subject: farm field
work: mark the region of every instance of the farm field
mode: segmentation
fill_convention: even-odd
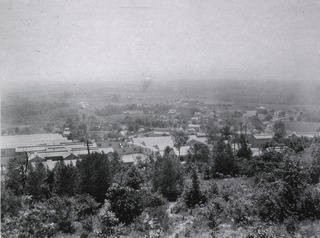
[[[320,127],[320,123],[313,122],[295,121],[287,121],[286,123],[285,121],[286,128],[291,131],[300,132],[314,132],[319,131]]]

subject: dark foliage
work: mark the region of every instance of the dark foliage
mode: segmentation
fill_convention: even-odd
[[[206,196],[205,195],[200,189],[200,185],[199,180],[197,174],[195,170],[194,169],[191,178],[192,176],[192,187],[185,192],[184,197],[185,202],[188,207],[191,208],[195,207],[197,205],[204,204],[207,200]]]
[[[289,219],[319,219],[320,194],[318,190],[308,185],[310,181],[308,171],[302,168],[298,162],[286,159],[280,168],[273,172],[270,176],[269,180],[264,180],[257,189],[256,203],[259,215],[263,221],[270,221],[283,222]]]
[[[37,200],[38,200],[45,197],[48,193],[48,189],[47,185],[45,181],[47,177],[47,171],[43,164],[41,162],[35,164],[35,167],[31,165],[30,164],[29,172],[27,178],[26,190],[27,194],[31,195]]]
[[[242,158],[250,159],[252,156],[252,152],[249,146],[245,137],[245,135],[241,134],[239,139],[240,143],[240,147],[238,151],[237,152],[237,157]]]
[[[131,188],[127,187],[113,186],[114,187],[110,187],[106,196],[109,201],[111,206],[110,207],[112,212],[114,212],[119,221],[126,224],[130,224],[134,219],[135,218],[141,214],[143,210],[143,206],[142,201],[140,197],[140,193],[137,191]]]
[[[71,163],[71,164],[66,165],[63,160],[58,162],[57,162],[55,166],[53,171],[54,175],[53,189],[53,193],[54,193],[60,196],[65,195],[71,196],[75,195],[78,191],[79,185],[79,177],[77,168]]]
[[[217,176],[217,174],[230,175],[234,176],[234,175],[238,173],[238,169],[234,155],[230,145],[229,144],[225,144],[222,138],[220,138],[214,149],[215,151],[214,159],[213,172],[213,176]]]
[[[87,193],[94,197],[97,201],[97,202],[101,203],[104,201],[106,193],[111,184],[112,180],[110,169],[109,161],[106,155],[102,154],[95,153],[88,156],[88,157],[83,159],[82,161],[77,163],[77,166],[79,170],[80,178],[80,189],[81,193]]]
[[[138,168],[134,165],[132,165],[126,173],[125,176],[125,180],[124,185],[132,188],[136,190],[139,190],[144,181],[144,179]]]
[[[158,159],[155,163],[155,165],[152,180],[153,186],[153,190],[161,192],[169,201],[175,201],[180,194],[182,193],[183,189],[183,172],[180,161],[167,155],[162,158]]]

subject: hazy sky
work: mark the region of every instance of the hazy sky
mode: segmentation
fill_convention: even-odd
[[[34,1],[0,0],[0,74],[1,80],[76,80],[121,78],[126,79],[143,79],[148,75],[155,79],[179,79],[184,78],[209,79],[320,79],[320,0],[144,0],[104,0],[100,1],[88,0],[84,1],[76,0],[40,0]]]

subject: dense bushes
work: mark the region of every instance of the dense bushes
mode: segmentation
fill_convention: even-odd
[[[169,223],[190,224],[185,233],[191,237],[197,236],[197,229],[207,229],[219,236],[221,231],[228,228],[231,233],[245,230],[247,237],[255,237],[255,233],[272,237],[278,235],[290,236],[298,230],[302,220],[320,220],[320,191],[317,184],[319,180],[319,150],[315,146],[312,165],[299,163],[299,157],[293,152],[283,154],[272,152],[265,152],[261,157],[236,158],[227,142],[221,140],[216,143],[213,149],[213,154],[204,159],[201,153],[187,162],[187,166],[183,167],[179,160],[171,156],[171,149],[167,148],[163,158],[143,164],[128,166],[124,165],[116,154],[110,157],[100,154],[91,154],[88,158],[78,162],[76,166],[59,161],[52,171],[44,167],[42,163],[29,164],[24,157],[16,158],[10,162],[4,182],[4,188],[1,193],[2,225],[2,233],[9,237],[15,234],[19,237],[51,237],[59,233],[75,233],[84,237],[128,236],[133,237],[161,237],[173,228]],[[211,175],[222,174],[219,179],[205,180],[198,179],[205,173]],[[275,227],[281,230],[277,233]]]
[[[257,189],[256,200],[256,204],[259,215],[263,221],[268,221],[283,222],[288,219],[312,219],[319,218],[319,214],[318,210],[320,206],[320,192],[308,184],[310,181],[308,171],[302,168],[298,162],[290,160],[286,160],[280,169],[276,170],[269,178],[269,181],[262,181]]]
[[[44,202],[33,203],[31,197],[27,197],[21,198],[21,207],[18,214],[13,213],[5,215],[2,224],[2,235],[5,237],[52,237],[59,231],[66,233],[74,233],[75,231],[74,223],[77,221],[82,221],[89,215],[95,215],[97,208],[97,204],[93,202],[93,199],[87,196],[78,196],[76,197],[53,197]],[[92,204],[88,206],[88,200],[90,204]]]
[[[121,223],[130,224],[133,220],[133,219],[141,214],[143,210],[143,206],[142,201],[141,201],[139,192],[131,188],[127,187],[122,187],[114,186],[109,189],[107,194],[107,198],[110,203],[110,207],[111,211],[113,211]]]

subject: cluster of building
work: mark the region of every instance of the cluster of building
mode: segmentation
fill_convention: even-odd
[[[56,161],[63,160],[67,163],[76,163],[77,160],[82,158],[88,155],[88,146],[90,153],[98,152],[99,153],[103,152],[106,153],[113,152],[112,148],[99,148],[94,144],[87,144],[83,142],[75,142],[71,141],[64,137],[60,134],[34,134],[32,135],[26,135],[4,136],[1,137],[1,167],[5,168],[8,164],[9,159],[14,157],[19,156],[23,158],[27,158],[31,162],[37,162],[41,161],[51,169],[55,166]]]
[[[95,143],[86,144],[85,142],[78,142],[69,140],[61,134],[40,134],[26,135],[4,136],[1,137],[1,165],[2,169],[6,167],[10,158],[17,156],[28,158],[28,162],[42,162],[51,169],[52,169],[57,161],[64,160],[66,164],[72,163],[75,164],[77,160],[81,159],[89,155],[87,153],[102,153],[107,154],[116,152],[126,164],[138,163],[138,161],[145,161],[149,158],[156,158],[163,155],[166,147],[170,146],[172,155],[176,157],[179,155],[183,158],[187,156],[191,147],[196,143],[206,144],[206,139],[203,137],[191,136],[186,145],[181,147],[179,152],[175,147],[171,136],[163,133],[159,136],[156,132],[153,136],[137,137],[130,138],[122,142],[116,141],[106,141],[99,143],[99,146]]]
[[[9,159],[15,156],[25,156],[31,162],[41,161],[49,166],[49,168],[53,168],[56,161],[63,160],[67,163],[76,163],[76,161],[85,157],[90,153],[103,153],[107,154],[115,152],[120,156],[125,163],[136,163],[147,160],[149,158],[156,158],[163,155],[167,145],[171,148],[172,155],[176,157],[179,155],[183,159],[192,151],[192,147],[196,144],[201,144],[208,145],[206,135],[203,131],[203,125],[213,120],[216,126],[223,127],[224,123],[218,112],[214,111],[205,104],[197,105],[198,111],[191,117],[185,130],[189,135],[189,139],[184,147],[183,145],[179,150],[174,147],[174,143],[170,133],[178,127],[155,128],[151,131],[146,131],[141,127],[138,132],[131,134],[125,124],[120,126],[121,141],[104,141],[97,143],[92,143],[88,145],[84,142],[75,142],[68,139],[71,132],[69,128],[65,128],[62,134],[44,134],[22,135],[6,135],[1,137],[1,167],[6,167]],[[272,128],[274,121],[281,120],[288,120],[289,116],[282,111],[273,112],[272,120],[266,118],[272,112],[263,107],[260,107],[255,110],[245,112],[242,116],[243,121],[256,115],[266,126],[263,132],[256,133],[250,126],[238,133],[246,133],[249,142],[254,155],[260,154],[259,148],[267,142],[271,141],[274,135]],[[190,107],[189,103],[179,101],[173,108],[169,109],[166,115],[160,115],[162,120],[175,120],[179,113],[175,106],[180,107]],[[312,138],[315,136],[320,136],[320,132],[288,132],[287,137],[305,137]],[[123,113],[130,115],[137,112],[128,110]],[[107,131],[96,131],[102,135]],[[138,111],[140,116],[144,111]],[[234,150],[237,150],[237,145],[234,145]]]

